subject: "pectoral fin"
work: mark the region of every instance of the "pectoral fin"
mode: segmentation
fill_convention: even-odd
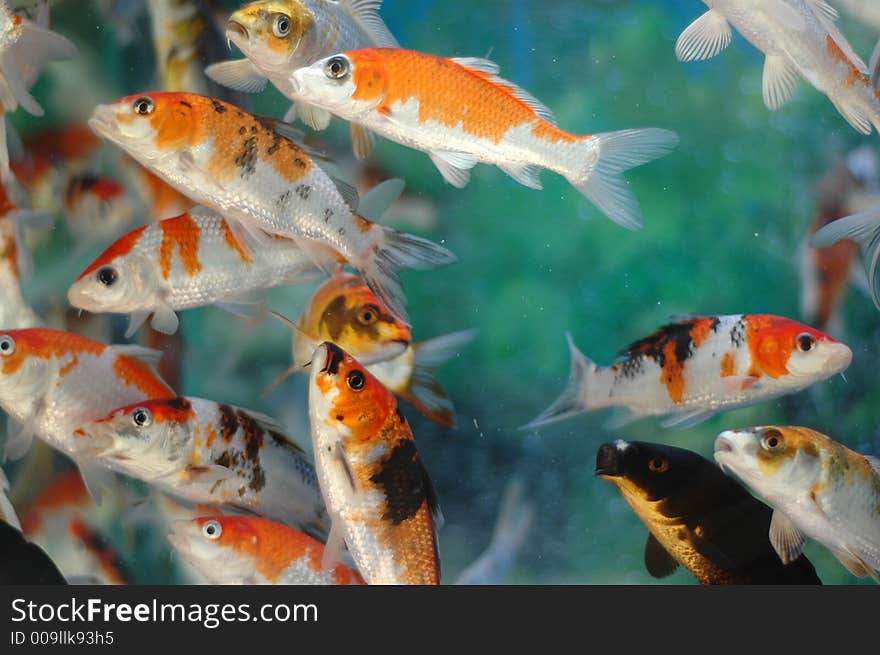
[[[301,102],[297,102],[297,109],[299,118],[312,129],[320,131],[325,129],[330,125],[331,115],[327,110]]]
[[[798,83],[798,76],[797,72],[782,55],[776,54],[766,56],[763,73],[763,99],[768,109],[773,110],[779,109],[791,98]]]
[[[648,571],[651,576],[657,578],[664,578],[669,576],[678,568],[679,564],[657,540],[653,534],[649,534],[645,548],[645,564]]]
[[[205,74],[218,84],[245,93],[253,93],[261,91],[266,87],[268,79],[257,70],[247,58],[238,60],[233,60],[212,64],[205,69]]]
[[[686,28],[677,41],[675,48],[675,52],[678,59],[685,62],[703,60],[716,56],[728,46],[732,39],[732,29],[726,18],[719,12],[715,10],[710,10],[698,18]]]
[[[114,473],[94,462],[82,459],[76,461],[81,476],[86,489],[96,505],[101,506],[104,493],[112,493],[119,486]]]
[[[335,516],[331,521],[331,528],[324,549],[321,565],[323,570],[328,571],[332,569],[341,562],[342,554],[345,547],[344,533],[342,521],[341,517]]]
[[[33,419],[20,423],[9,417],[7,421],[7,436],[4,453],[5,458],[11,460],[17,460],[24,456],[30,448],[36,433],[36,427]]]
[[[474,167],[477,163],[476,158],[470,154],[445,151],[434,151],[428,153],[432,161],[438,169],[446,182],[457,188],[463,188],[468,184],[470,177],[470,169]]]
[[[367,158],[372,151],[375,139],[373,133],[364,126],[352,123],[350,127],[350,131],[353,148],[356,158],[362,160]]]
[[[784,564],[788,564],[794,561],[801,555],[805,540],[804,535],[788,517],[777,509],[773,513],[769,530],[769,536],[771,544]]]
[[[880,584],[880,577],[875,570],[862,559],[850,551],[832,550],[832,552],[841,564],[852,574],[858,577],[864,577],[869,576],[878,584]]]

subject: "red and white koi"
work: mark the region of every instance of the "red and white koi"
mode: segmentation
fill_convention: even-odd
[[[499,68],[494,62],[476,58],[443,58],[408,50],[375,48],[350,51],[329,57],[292,72],[291,83],[297,96],[391,140],[427,153],[448,183],[460,188],[468,183],[471,169],[479,162],[494,164],[523,185],[540,190],[539,171],[546,168],[563,176],[612,220],[632,230],[641,225],[640,211],[622,176],[624,171],[664,156],[678,141],[676,133],[660,129],[630,130],[578,137],[558,128],[552,112],[527,92],[498,76]]]
[[[7,330],[0,333],[0,405],[19,425],[19,429],[8,437],[5,455],[16,459],[25,453],[35,435],[61,451],[70,454],[74,430],[91,419],[106,415],[110,410],[128,403],[154,398],[168,398],[177,396],[161,379],[153,368],[161,354],[138,346],[109,346],[74,334],[50,329],[33,328],[20,330]],[[82,469],[87,463],[78,462]]]
[[[143,480],[174,496],[193,502],[239,508],[318,534],[327,534],[329,524],[313,467],[304,452],[271,419],[256,413],[202,399],[181,397],[141,401],[113,410],[82,425],[75,430],[71,448],[80,460],[84,457],[114,471]]]
[[[297,284],[314,279],[319,273],[307,255],[291,239],[266,237],[265,243],[257,244],[232,230],[225,219],[210,211],[194,209],[190,212],[141,227],[120,238],[92,262],[68,290],[68,299],[72,306],[92,312],[128,313],[132,316],[127,336],[131,336],[152,313],[152,327],[161,332],[174,333],[178,326],[176,311],[213,304],[223,304],[240,311],[259,302],[258,294],[264,289],[287,284]]]
[[[295,102],[283,120],[290,123],[298,116],[313,129],[321,130],[327,127],[331,117],[328,111],[310,105],[297,97],[290,82],[290,74],[295,70],[338,52],[367,47],[398,47],[397,43],[378,14],[383,0],[262,0],[248,4],[233,12],[228,21],[226,32],[227,39],[238,47],[246,58],[211,65],[204,72],[218,83],[245,92],[261,91],[269,80],[284,95]],[[361,126],[352,125],[352,140],[356,155],[360,158],[367,157],[372,146],[372,138]]]
[[[303,369],[320,343],[327,341],[334,343],[360,361],[383,385],[415,407],[431,420],[450,428],[454,423],[454,407],[436,378],[436,369],[444,362],[455,356],[474,336],[474,330],[465,330],[413,344],[409,325],[396,318],[360,278],[340,270],[317,290],[300,318],[293,339],[294,368]]]
[[[867,67],[834,24],[838,13],[823,0],[703,0],[710,9],[689,26],[680,36],[676,45],[676,54],[681,62],[707,59],[719,54],[732,40],[731,25],[765,56],[763,75],[763,95],[766,106],[772,110],[780,109],[791,97],[801,77],[829,98],[839,112],[855,130],[870,135],[873,127],[880,131],[880,92],[872,86]]]
[[[754,404],[796,392],[845,370],[851,362],[852,351],[826,334],[790,319],[771,315],[694,316],[665,326],[625,348],[616,364],[606,367],[598,366],[583,355],[568,336],[572,360],[569,386],[552,406],[529,425],[534,427],[579,413],[607,407],[623,407],[635,418],[653,415],[671,415],[664,425],[694,425],[718,412]]]
[[[266,241],[264,232],[292,238],[323,270],[330,270],[342,257],[364,276],[371,288],[400,316],[405,316],[403,292],[397,275],[400,268],[428,268],[452,263],[454,255],[430,241],[384,228],[355,214],[356,193],[351,186],[334,181],[317,165],[306,150],[279,132],[284,130],[277,122],[248,114],[232,105],[208,97],[181,93],[151,93],[123,98],[114,104],[97,106],[89,123],[94,131],[118,146],[191,199],[220,213],[228,220],[237,222],[259,241]]]
[[[394,395],[352,357],[333,344],[326,342],[318,347],[312,358],[309,400],[309,412],[318,481],[331,519],[331,529],[323,559],[325,569],[336,563],[344,542],[358,569],[368,584],[439,584],[440,568],[436,530],[441,519],[434,488],[419,456],[409,424],[398,408]]]
[[[172,531],[168,538],[177,553],[207,579],[206,584],[285,585],[336,585],[365,584],[358,572],[340,563],[328,571],[322,568],[324,545],[318,541],[285,525],[256,517],[218,515],[201,517],[188,521],[176,521],[171,524]]]

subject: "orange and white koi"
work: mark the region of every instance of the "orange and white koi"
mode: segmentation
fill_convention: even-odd
[[[171,524],[172,531],[168,538],[177,553],[207,579],[205,584],[288,585],[336,585],[365,584],[358,572],[340,563],[328,571],[322,568],[324,545],[318,541],[285,525],[256,517],[218,515],[201,517],[188,521],[176,521]]]
[[[454,425],[454,408],[446,393],[436,380],[437,367],[460,352],[461,348],[473,338],[475,332],[469,329],[413,344],[409,326],[393,315],[360,278],[340,270],[317,290],[300,318],[293,339],[294,367],[302,369],[321,342],[328,341],[334,343],[362,363],[383,385],[415,407],[431,420],[447,427]]]
[[[263,232],[292,238],[322,268],[329,271],[342,257],[364,276],[371,288],[400,316],[405,316],[403,292],[397,275],[401,268],[429,268],[450,263],[455,259],[449,251],[427,240],[381,227],[354,213],[356,192],[348,185],[332,180],[314,161],[305,149],[279,132],[284,130],[277,122],[251,115],[225,102],[193,94],[153,93],[123,98],[114,104],[97,106],[89,123],[94,131],[120,147],[159,176],[198,203],[209,207],[242,227],[259,241],[267,239]]]
[[[333,344],[326,342],[317,348],[312,358],[309,398],[309,412],[318,481],[331,519],[331,529],[323,559],[325,569],[337,562],[343,543],[347,546],[359,571],[368,584],[439,584],[440,568],[436,531],[441,520],[435,491],[418,453],[409,424],[398,408],[394,395],[352,357]]]
[[[766,106],[772,110],[780,109],[791,97],[801,77],[830,99],[837,110],[855,130],[870,135],[873,127],[880,131],[880,91],[874,89],[868,76],[868,69],[835,25],[837,13],[825,0],[703,0],[710,9],[689,26],[680,36],[676,45],[676,54],[681,62],[707,59],[719,54],[732,40],[731,25],[765,56],[763,75],[763,95]]]
[[[26,452],[35,434],[51,446],[70,455],[74,430],[91,419],[103,416],[116,407],[146,399],[176,397],[175,393],[160,378],[153,367],[161,354],[138,346],[109,346],[74,334],[50,329],[32,328],[20,330],[8,330],[0,333],[0,405],[19,425],[19,430],[9,436],[6,446],[6,455],[16,459]],[[87,463],[78,462],[82,469]]]
[[[170,494],[195,503],[221,505],[248,510],[316,534],[326,534],[329,524],[313,467],[304,452],[269,418],[256,413],[207,400],[181,397],[168,399],[140,401],[112,411],[77,428],[71,448],[80,460],[84,457],[112,470],[147,482]]]
[[[38,214],[29,210],[18,209],[12,201],[6,189],[6,185],[0,182],[0,325],[9,328],[24,328],[39,325],[41,321],[24,299],[20,285],[21,254],[19,250],[20,237],[20,228],[29,218]]]
[[[771,315],[748,314],[740,315],[691,317],[662,327],[650,335],[628,346],[621,354],[618,362],[608,367],[599,367],[583,355],[568,336],[572,360],[569,386],[550,408],[532,422],[529,426],[544,424],[582,412],[607,407],[623,407],[635,418],[653,415],[671,415],[664,425],[694,425],[718,412],[754,404],[796,392],[845,370],[851,362],[852,351],[826,334],[790,319]]]
[[[65,209],[64,214],[68,227],[79,242],[98,242],[117,237],[134,222],[137,209],[137,200],[123,185],[111,178],[87,174],[70,178],[64,196]]]
[[[397,43],[378,14],[383,0],[262,0],[244,5],[230,16],[226,31],[227,39],[236,45],[247,58],[210,65],[204,72],[219,83],[244,92],[260,91],[265,87],[267,79],[284,95],[295,102],[283,120],[291,123],[297,115],[314,130],[326,129],[331,117],[328,111],[312,106],[298,98],[290,81],[290,74],[295,70],[338,52],[367,47],[398,47]],[[361,126],[352,125],[352,140],[356,155],[360,158],[367,157],[372,146],[372,138]]]
[[[853,574],[860,577],[870,576],[880,585],[880,492],[880,459],[863,455],[824,435],[806,427],[763,426],[721,432],[715,442],[714,457],[722,469],[735,475],[756,494],[764,498],[774,509],[769,531],[770,540],[784,564],[800,557],[807,536],[824,545]]]
[[[498,76],[499,68],[494,62],[476,58],[443,58],[408,50],[375,48],[350,51],[326,58],[292,73],[291,83],[297,96],[391,140],[427,153],[448,183],[460,188],[469,183],[470,169],[480,162],[494,164],[523,185],[540,190],[539,172],[545,168],[563,176],[612,220],[632,230],[641,225],[640,209],[622,177],[622,172],[667,154],[679,140],[673,132],[659,129],[631,130],[576,137],[556,126],[553,113],[527,92]]]
[[[152,326],[160,332],[175,333],[179,321],[174,311],[213,304],[224,304],[237,310],[260,303],[256,295],[266,288],[312,280],[319,272],[293,240],[282,238],[266,238],[264,245],[245,240],[246,234],[236,235],[225,220],[212,212],[195,209],[188,213],[141,227],[120,238],[91,263],[69,289],[68,299],[72,306],[92,312],[128,313],[132,316],[127,336],[131,336],[149,315],[153,315]]]

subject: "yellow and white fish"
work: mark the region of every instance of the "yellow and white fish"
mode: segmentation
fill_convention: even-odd
[[[732,473],[775,508],[769,532],[771,542],[784,564],[800,556],[806,537],[816,540],[830,550],[843,565],[856,576],[870,576],[880,585],[880,556],[880,460],[854,452],[825,435],[804,427],[763,426],[722,432],[715,441],[715,459],[724,470]]]
[[[263,89],[268,79],[284,95],[295,102],[283,120],[291,123],[297,115],[311,128],[321,130],[328,126],[331,116],[328,111],[308,104],[297,96],[290,81],[290,74],[295,70],[337,52],[366,47],[397,47],[397,43],[378,14],[383,0],[260,0],[241,7],[230,16],[226,31],[227,39],[236,45],[247,58],[210,65],[206,70],[207,75],[219,83],[244,92],[255,92]],[[351,134],[356,155],[361,158],[366,157],[372,146],[372,138],[362,126],[352,125]]]

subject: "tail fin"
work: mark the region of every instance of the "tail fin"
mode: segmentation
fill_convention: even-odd
[[[635,198],[627,188],[627,183],[621,175],[627,170],[649,162],[667,154],[677,145],[679,139],[676,133],[665,129],[649,128],[603,133],[578,143],[578,147],[599,148],[598,162],[594,157],[584,157],[584,169],[578,174],[568,177],[569,181],[601,211],[612,220],[625,228],[633,230],[642,227],[641,211]]]
[[[435,377],[436,368],[458,354],[461,349],[475,337],[477,330],[471,329],[448,334],[415,344],[415,366],[408,387],[399,394],[429,419],[447,428],[453,428],[455,423],[454,407]]]
[[[406,268],[424,270],[452,264],[456,259],[455,255],[443,247],[423,238],[379,226],[374,224],[372,228],[375,238],[363,261],[352,263],[376,295],[393,313],[404,321],[408,320],[404,294],[398,275],[399,271]]]
[[[595,376],[598,366],[584,355],[580,351],[574,343],[570,333],[566,333],[571,357],[571,365],[568,386],[552,405],[540,415],[525,426],[524,429],[534,428],[555,422],[590,409],[589,398],[593,391]]]
[[[875,306],[880,310],[880,294],[876,279],[877,268],[880,263],[880,206],[876,208],[836,220],[817,231],[810,239],[810,245],[815,248],[821,248],[828,247],[842,240],[851,240],[857,243],[861,249],[863,260],[870,285],[870,290]]]

